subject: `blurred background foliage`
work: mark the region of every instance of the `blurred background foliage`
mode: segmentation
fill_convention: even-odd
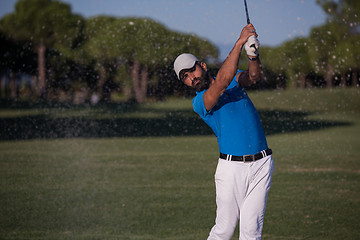
[[[184,52],[190,52],[209,64],[214,75],[222,63],[219,59],[219,52],[216,46],[207,40],[192,34],[185,34],[167,29],[163,24],[147,18],[125,18],[106,16],[99,16],[86,19],[72,12],[70,5],[59,1],[47,0],[20,0],[16,3],[15,11],[0,19],[0,75],[1,79],[0,90],[0,99],[28,101],[40,101],[71,102],[76,104],[87,103],[126,101],[141,103],[151,100],[161,100],[170,95],[192,96],[193,92],[177,80],[172,65],[177,55]],[[259,89],[309,88],[314,87],[359,87],[360,55],[360,2],[356,0],[318,0],[317,2],[328,15],[327,23],[312,29],[309,37],[298,37],[275,47],[261,46],[260,53],[264,71],[263,80],[253,88]],[[247,69],[248,59],[243,55],[238,68]]]

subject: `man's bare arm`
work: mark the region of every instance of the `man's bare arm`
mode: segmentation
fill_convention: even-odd
[[[262,71],[262,66],[259,57],[257,59],[253,61],[249,61],[249,70],[245,71],[244,71],[240,74],[239,75],[237,79],[239,84],[243,87],[247,87],[252,85],[259,81],[261,79]]]
[[[248,25],[244,27],[241,33],[239,38],[218,72],[216,78],[209,88],[204,94],[203,98],[206,110],[208,111],[212,109],[216,104],[221,95],[226,89],[229,85],[237,72],[238,68],[238,64],[241,52],[243,46],[251,35],[256,35],[253,28],[252,24],[248,24]]]

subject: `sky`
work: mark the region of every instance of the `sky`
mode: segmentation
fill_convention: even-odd
[[[232,45],[238,37],[242,29],[246,24],[246,17],[243,0],[60,0],[71,5],[73,12],[81,15],[86,18],[101,15],[107,15],[119,17],[148,17],[163,24],[171,30],[186,33],[192,33],[208,40],[219,47],[223,55],[231,49]],[[268,46],[277,46],[288,40],[292,39],[298,36],[309,36],[311,28],[325,23],[326,15],[320,6],[316,4],[316,0],[247,0],[248,10],[251,22],[256,28],[261,45]],[[14,6],[17,0],[0,0],[0,18],[6,14],[14,11]]]

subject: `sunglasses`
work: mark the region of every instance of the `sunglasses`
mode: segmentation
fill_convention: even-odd
[[[200,62],[195,62],[194,66],[192,68],[186,69],[181,70],[179,74],[180,78],[181,81],[184,82],[185,82],[185,81],[187,77],[186,75],[185,77],[185,73],[189,73],[188,72],[190,73],[196,70],[196,65]]]

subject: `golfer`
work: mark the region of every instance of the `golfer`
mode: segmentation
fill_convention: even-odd
[[[239,239],[261,239],[266,203],[274,166],[271,149],[269,149],[258,113],[244,89],[260,80],[261,74],[261,65],[258,53],[259,43],[253,24],[249,24],[243,28],[237,41],[215,77],[211,76],[205,63],[197,59],[194,55],[187,53],[179,55],[174,62],[174,69],[179,79],[187,85],[196,90],[196,95],[192,101],[194,110],[214,132],[217,138],[220,154],[215,175],[217,212],[215,224],[209,233],[208,240],[230,240],[238,223],[239,224],[240,234]],[[244,71],[238,70],[239,59],[243,46],[246,50],[249,60],[248,70]]]

